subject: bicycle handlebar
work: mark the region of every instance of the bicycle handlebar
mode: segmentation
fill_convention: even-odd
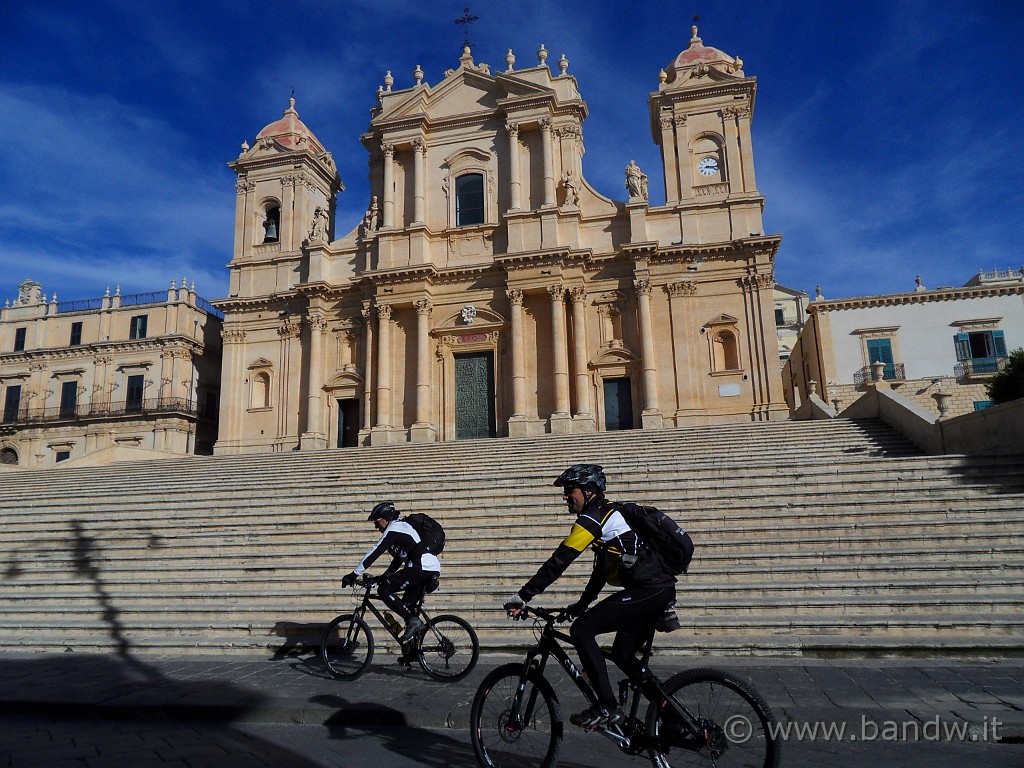
[[[531,616],[538,618],[549,624],[556,623],[562,623],[572,620],[572,616],[565,608],[557,609],[550,609],[539,607],[533,607],[523,603],[517,615],[509,614],[510,618],[518,621],[525,620]]]

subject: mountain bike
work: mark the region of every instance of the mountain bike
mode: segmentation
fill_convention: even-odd
[[[425,625],[418,635],[403,646],[400,641],[402,627],[389,613],[380,611],[374,603],[382,599],[370,593],[377,580],[365,576],[353,589],[358,607],[352,612],[338,615],[326,627],[320,643],[320,656],[329,673],[337,679],[354,680],[365,672],[373,659],[375,645],[373,635],[366,620],[368,613],[372,613],[403,649],[399,662],[409,667],[414,659],[431,678],[443,681],[455,681],[463,679],[474,669],[479,657],[479,640],[474,629],[466,620],[454,615],[441,615],[431,618],[420,600],[413,608]]]
[[[664,682],[655,677],[642,681],[628,678],[619,682],[619,700],[625,716],[618,724],[591,729],[612,740],[625,753],[638,756],[646,754],[656,768],[684,765],[778,767],[781,747],[777,722],[766,702],[749,683],[732,674],[712,668],[698,668],[679,672]],[[528,767],[551,768],[556,764],[564,732],[559,701],[544,672],[548,657],[553,657],[592,705],[599,703],[595,690],[561,645],[572,642],[569,635],[556,629],[555,624],[569,619],[567,611],[536,608],[526,605],[517,618],[534,617],[539,636],[537,645],[527,652],[524,662],[503,665],[486,676],[475,694],[470,715],[471,738],[479,764],[488,768]],[[640,648],[643,668],[647,668],[652,649],[655,628],[653,621]],[[649,702],[645,714],[639,710],[644,699]]]

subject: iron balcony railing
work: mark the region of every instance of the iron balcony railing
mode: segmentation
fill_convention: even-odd
[[[57,303],[56,313],[64,313],[88,311],[98,310],[102,308],[103,298],[96,298],[94,299],[86,299],[67,301],[61,301]]]
[[[2,424],[36,424],[62,421],[124,417],[131,417],[150,414],[174,412],[191,416],[198,415],[197,406],[186,398],[163,397],[137,400],[91,403],[81,403],[74,406],[62,405],[44,408],[25,408],[14,410],[4,410]]]
[[[889,381],[906,380],[904,364],[900,363],[894,363],[883,367],[883,381]],[[865,366],[854,374],[854,384],[858,386],[874,380],[874,375],[873,366]]]
[[[1007,360],[1007,356],[995,356],[993,357],[973,358],[961,361],[954,366],[954,373],[957,378],[967,378],[975,376],[982,376],[996,374],[1006,366]]]

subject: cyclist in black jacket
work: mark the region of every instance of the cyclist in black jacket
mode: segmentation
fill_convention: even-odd
[[[610,684],[607,666],[597,641],[597,635],[616,632],[611,655],[618,666],[635,679],[646,679],[651,673],[640,666],[635,654],[643,630],[670,606],[675,596],[675,576],[629,526],[615,504],[605,498],[606,478],[601,465],[577,464],[566,469],[552,484],[563,488],[563,498],[576,519],[568,535],[536,573],[504,606],[509,615],[516,616],[523,605],[551,585],[589,545],[595,552],[593,573],[579,601],[568,607],[570,614],[577,616],[570,633],[584,669],[599,696],[599,704],[569,717],[574,725],[590,729],[619,722],[623,717]],[[606,584],[624,588],[587,610]]]
[[[404,645],[415,638],[424,625],[413,609],[426,592],[436,589],[440,572],[440,562],[436,556],[420,547],[420,536],[414,527],[402,519],[394,503],[389,501],[376,504],[367,518],[382,535],[376,544],[365,555],[353,571],[343,577],[342,587],[351,586],[366,569],[383,554],[388,553],[394,559],[378,580],[378,596],[405,621],[405,630],[399,641]],[[399,598],[398,592],[405,593]]]

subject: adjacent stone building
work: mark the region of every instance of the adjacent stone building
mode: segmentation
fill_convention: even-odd
[[[986,383],[1004,366],[1010,350],[1024,345],[1024,269],[980,271],[965,286],[927,289],[918,278],[916,289],[909,292],[831,300],[819,296],[807,306],[808,317],[783,373],[788,395],[798,409],[812,390],[839,412],[860,397],[878,376],[900,394],[938,415],[941,402],[950,418],[987,407]]]
[[[651,205],[648,175],[624,154],[626,200],[614,201],[598,193],[583,176],[583,124],[589,111],[564,55],[552,66],[542,45],[535,65],[519,68],[511,50],[501,68],[475,62],[469,47],[435,85],[417,65],[411,86],[398,90],[388,72],[362,142],[368,152],[371,195],[358,226],[336,222],[335,198],[344,188],[334,157],[300,119],[294,103],[230,164],[238,176],[234,255],[230,263],[230,297],[215,303],[225,312],[223,382],[218,454],[606,430],[786,418],[773,304],[773,262],[782,237],[764,234],[751,135],[756,83],[738,59],[703,44],[694,26],[690,44],[659,73],[648,104],[653,141],[661,148],[661,168],[651,170],[666,202]]]
[[[72,301],[47,300],[40,284],[27,279],[20,285],[18,297],[0,309],[0,390],[4,399],[0,428],[0,462],[10,467],[48,467],[65,462],[102,464],[116,459],[191,453],[212,453],[217,431],[220,355],[221,313],[206,302],[183,280],[179,288],[173,280],[168,290],[123,296],[118,289],[100,298]]]

